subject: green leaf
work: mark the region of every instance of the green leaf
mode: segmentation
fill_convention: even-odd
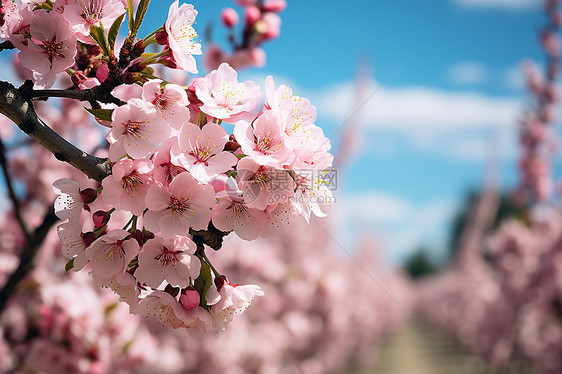
[[[109,31],[108,37],[108,41],[110,49],[113,51],[114,49],[115,42],[125,14],[123,14],[117,18],[113,23]]]
[[[72,259],[68,261],[65,266],[65,270],[66,272],[70,270],[74,267],[74,259]]]
[[[127,13],[129,29],[130,32],[133,28],[133,24],[134,20],[133,21],[134,5],[133,0],[127,0]]]
[[[129,269],[134,267],[138,265],[138,260],[139,259],[136,258],[132,259],[130,263],[129,262],[128,267]]]
[[[107,37],[102,23],[100,21],[100,26],[98,27],[94,26],[90,26],[90,35],[94,41],[98,44],[106,56],[111,56],[112,53],[108,43]]]
[[[201,261],[201,268],[199,277],[195,280],[194,284],[194,288],[197,290],[201,297],[200,305],[206,308],[206,295],[208,291],[212,284],[212,280],[210,267],[203,261]]]
[[[132,33],[133,37],[135,37],[142,23],[150,3],[150,0],[140,0],[139,4],[138,5],[137,10],[133,24],[132,31],[131,35]]]
[[[33,7],[34,12],[36,10],[43,9],[49,12],[53,10],[53,5],[52,1],[44,1],[44,2],[36,4],[34,8]]]
[[[97,118],[101,120],[110,121],[112,121],[112,114],[114,110],[112,109],[91,109],[84,107],[85,109]]]

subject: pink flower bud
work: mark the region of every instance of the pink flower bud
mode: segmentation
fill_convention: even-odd
[[[280,34],[281,19],[278,15],[274,13],[268,12],[263,15],[262,19],[266,25],[265,33],[264,31],[263,34],[264,39],[273,39],[279,36]]]
[[[130,237],[134,239],[138,242],[139,246],[142,246],[144,243],[144,236],[142,231],[140,230],[135,230],[130,233]]]
[[[251,6],[255,4],[255,0],[235,0],[235,2],[239,5],[244,7]]]
[[[85,188],[87,189],[80,190],[80,196],[81,196],[84,203],[86,204],[90,204],[96,200],[97,196],[97,192],[91,188]]]
[[[221,20],[225,26],[230,28],[238,24],[239,22],[239,17],[237,13],[233,8],[227,7],[222,10],[220,16],[221,16]]]
[[[285,0],[266,0],[262,8],[264,11],[277,13],[281,12],[286,9],[287,4]]]
[[[156,35],[155,34],[157,44],[162,45],[167,45],[168,43],[168,34],[164,31],[159,31],[161,32],[157,32]]]
[[[228,283],[226,276],[222,275],[217,277],[216,277],[214,281],[215,285],[219,291],[222,288],[225,283]]]
[[[81,236],[85,246],[86,247],[90,246],[90,244],[94,242],[97,238],[96,234],[93,232],[85,232],[87,233],[82,233]]]
[[[106,225],[108,222],[111,216],[108,212],[100,210],[101,211],[96,211],[93,215],[92,219],[96,228],[100,228]]]
[[[195,308],[199,305],[200,301],[200,296],[198,292],[192,287],[187,287],[186,289],[182,290],[182,292],[180,298],[180,302],[186,310],[191,310]]]
[[[245,11],[245,21],[248,26],[251,26],[255,24],[261,17],[261,11],[255,6],[249,6]]]

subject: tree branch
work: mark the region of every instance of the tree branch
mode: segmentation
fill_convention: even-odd
[[[38,117],[30,100],[26,99],[22,89],[28,88],[23,86],[17,90],[11,83],[0,81],[0,112],[9,118],[24,132],[54,154],[57,159],[68,163],[84,173],[90,178],[100,182],[107,176],[111,174],[111,165],[108,159],[99,158],[91,155],[79,149],[67,141],[54,131]]]
[[[8,192],[9,197],[12,202],[13,207],[15,216],[24,234],[26,241],[30,241],[31,237],[31,234],[24,219],[22,214],[20,202],[15,193],[11,179],[9,174],[4,144],[0,138],[0,163]]]
[[[54,213],[53,204],[51,206],[44,219],[41,225],[35,229],[29,240],[26,241],[26,244],[21,253],[19,265],[9,278],[7,282],[0,292],[0,316],[10,297],[16,290],[17,286],[33,268],[34,259],[39,249],[51,227],[56,223],[58,219]]]

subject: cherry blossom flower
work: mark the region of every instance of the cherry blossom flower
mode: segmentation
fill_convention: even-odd
[[[295,157],[291,150],[287,145],[287,137],[284,131],[284,122],[281,116],[277,112],[271,111],[267,111],[260,116],[251,124],[245,121],[238,121],[234,129],[234,134],[238,143],[241,145],[242,152],[250,157],[259,164],[279,168],[291,164]]]
[[[193,56],[202,54],[200,42],[192,41],[198,37],[192,26],[198,13],[191,4],[183,4],[178,7],[178,0],[176,0],[170,6],[167,20],[164,25],[165,30],[168,37],[168,43],[174,60],[178,67],[191,73],[197,73],[196,62]]]
[[[82,195],[80,192],[80,187],[78,183],[67,178],[62,178],[57,180],[52,184],[54,192],[59,195],[56,199],[54,205],[55,214],[60,219],[78,219],[84,207],[84,200]]]
[[[172,137],[161,146],[153,158],[154,168],[154,180],[160,184],[167,185],[179,174],[186,171],[184,167],[173,163],[171,159],[170,150],[175,146],[177,147],[177,137]]]
[[[90,36],[90,27],[103,24],[105,30],[109,30],[114,21],[122,14],[125,13],[125,8],[120,0],[78,0],[74,3],[71,3],[65,6],[63,15],[70,23],[79,41],[89,44],[94,43]]]
[[[213,188],[209,185],[198,184],[196,180],[188,173],[182,173],[174,178],[168,187],[156,184],[154,184],[148,189],[146,197],[146,205],[149,211],[144,214],[144,223],[147,229],[153,232],[160,232],[164,238],[172,238],[177,235],[187,235],[188,231],[190,227],[196,230],[206,229],[210,220],[211,214],[211,209],[215,204],[215,194]]]
[[[184,305],[184,310],[188,321],[187,321],[185,326],[190,334],[191,335],[196,337],[201,336],[207,333],[212,330],[213,326],[213,320],[211,314],[207,310],[200,306],[195,307],[194,309],[186,310]]]
[[[18,23],[21,19],[21,10],[17,3],[12,0],[1,0],[1,17],[0,34],[0,38],[7,39],[9,35],[11,27],[16,23]]]
[[[195,243],[186,237],[177,236],[174,240],[165,240],[161,238],[154,238],[147,241],[144,245],[138,259],[139,265],[134,274],[138,281],[144,283],[150,287],[158,288],[165,279],[171,285],[177,287],[184,288],[188,286],[190,282],[190,278],[194,281],[199,274],[201,265],[199,259],[193,255],[196,249]]]
[[[254,297],[265,295],[258,285],[247,285],[241,286],[238,284],[232,284],[225,280],[223,285],[217,289],[221,299],[212,305],[210,311],[215,324],[215,328],[219,331],[223,331],[228,323],[232,321],[236,313],[241,314],[249,307]]]
[[[62,244],[62,254],[68,259],[74,259],[73,266],[73,270],[76,271],[80,270],[87,264],[88,260],[85,254],[86,246],[82,237],[81,227],[78,221],[69,221],[57,226],[57,233]]]
[[[227,197],[222,198],[214,208],[212,214],[212,221],[214,226],[220,230],[226,232],[233,230],[239,237],[245,240],[253,240],[260,236],[264,228],[266,217],[264,211],[248,207],[243,201],[242,196],[238,199]]]
[[[257,101],[261,96],[259,89],[252,81],[238,82],[237,77],[237,72],[226,63],[222,63],[218,68],[210,73],[202,79],[196,80],[195,85],[197,98],[204,104],[200,109],[205,113],[211,116],[230,122],[234,122],[242,118],[256,107]]]
[[[271,237],[277,234],[284,227],[290,224],[293,214],[294,216],[295,209],[293,205],[280,203],[276,205],[272,205],[268,206],[265,212],[267,220],[265,226],[264,230],[261,235],[266,238]]]
[[[91,246],[87,248],[85,252],[92,266],[92,271],[93,275],[103,279],[111,278],[112,276],[123,277],[131,260],[139,253],[139,243],[134,239],[124,239],[129,236],[129,232],[119,229],[110,231],[96,240]]]
[[[141,99],[133,98],[127,104],[116,109],[112,115],[112,128],[107,135],[107,139],[110,143],[109,158],[112,160],[117,160],[127,154],[135,158],[140,158],[148,156],[156,150],[156,144],[162,143],[168,139],[171,130],[169,125],[161,118],[154,105]]]
[[[130,273],[126,272],[117,276],[111,276],[107,278],[101,278],[92,273],[94,281],[98,286],[111,289],[115,294],[119,295],[119,300],[128,304],[129,306],[130,313],[137,314],[138,312],[137,308],[139,303],[140,290],[137,286],[137,281]]]
[[[74,58],[76,54],[76,35],[70,28],[69,24],[59,13],[55,12],[48,13],[42,9],[34,12],[35,16],[32,20],[30,26],[30,38],[27,44],[27,47],[20,51],[19,58],[23,66],[33,71],[33,76],[36,87],[43,88],[49,88],[54,84],[57,74],[73,66],[75,62]]]
[[[152,177],[153,165],[149,160],[143,159],[132,160],[130,159],[123,159],[115,164],[112,169],[112,174],[105,178],[102,182],[102,196],[105,202],[112,205],[117,209],[121,209],[126,210],[139,217],[146,207],[145,200],[146,193],[152,183]]]
[[[326,182],[323,177],[323,172],[314,172],[301,175],[296,174],[296,185],[295,196],[293,200],[293,204],[298,214],[302,215],[308,223],[312,213],[318,217],[322,217],[326,216],[327,206],[334,201],[333,195],[328,187]]]
[[[237,174],[236,179],[243,195],[243,201],[248,207],[263,210],[270,205],[274,205],[278,203],[289,203],[294,194],[294,181],[290,174],[284,170],[270,168],[260,165],[250,158],[246,157],[239,161],[237,168]]]
[[[225,130],[219,125],[212,123],[208,123],[202,128],[191,123],[185,123],[181,128],[179,137],[178,146],[172,148],[171,153],[172,158],[175,164],[181,165],[186,169],[198,180],[205,183],[210,181],[214,177],[229,170],[238,160],[236,156],[230,152],[222,151],[229,137]]]
[[[166,292],[159,290],[154,290],[140,301],[137,312],[142,316],[154,318],[158,324],[164,326],[169,325],[175,329],[186,326],[186,322],[191,322],[191,318],[187,316],[185,311],[182,306],[173,296]]]
[[[190,113],[187,107],[189,104],[188,98],[185,90],[181,86],[174,84],[167,84],[163,86],[161,80],[150,80],[144,84],[142,94],[143,100],[152,103],[165,121],[169,123],[174,129],[179,129],[183,123],[187,121],[190,117]]]

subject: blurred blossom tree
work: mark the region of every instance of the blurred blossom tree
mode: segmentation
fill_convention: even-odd
[[[456,220],[457,234],[453,238],[455,262],[449,270],[420,284],[418,294],[418,309],[425,318],[451,332],[478,354],[485,358],[496,368],[505,372],[525,372],[562,373],[562,311],[560,307],[562,299],[562,215],[552,170],[553,153],[556,149],[556,132],[553,127],[557,120],[555,108],[559,101],[560,46],[559,31],[562,24],[561,1],[547,0],[543,3],[548,22],[539,36],[547,58],[543,74],[533,62],[526,61],[523,66],[529,93],[529,102],[524,111],[520,125],[521,156],[519,162],[520,180],[516,190],[508,197],[497,197],[494,204],[489,189],[469,197],[469,208]],[[479,216],[478,211],[488,213]]]

